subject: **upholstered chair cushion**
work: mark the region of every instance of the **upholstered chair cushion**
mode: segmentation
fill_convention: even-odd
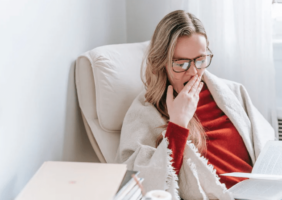
[[[133,100],[144,87],[141,78],[140,73],[141,65],[145,50],[148,48],[149,41],[146,42],[110,45],[98,47],[86,52],[80,56],[78,58],[76,62],[76,82],[78,98],[83,118],[84,123],[88,136],[95,151],[101,162],[113,162],[118,145],[120,132],[123,120],[126,113]]]

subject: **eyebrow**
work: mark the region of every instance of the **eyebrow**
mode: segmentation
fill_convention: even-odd
[[[173,59],[184,60],[192,60],[198,58],[202,56],[205,56],[207,54],[202,54],[194,58],[190,58],[180,57],[173,57]]]

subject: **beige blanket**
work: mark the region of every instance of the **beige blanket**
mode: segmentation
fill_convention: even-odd
[[[160,189],[168,191],[172,194],[174,200],[182,198],[185,200],[200,199],[234,199],[231,193],[226,189],[225,184],[221,184],[215,170],[212,165],[207,165],[207,160],[199,154],[196,147],[188,140],[184,151],[183,162],[178,177],[175,173],[171,165],[171,150],[167,148],[168,142],[166,138],[155,149],[155,142],[160,132],[164,135],[166,130],[155,128],[166,123],[154,106],[149,103],[145,103],[145,91],[142,91],[133,102],[124,119],[121,132],[120,145],[116,157],[116,162],[121,163],[126,163],[129,169],[140,170],[140,177],[144,178],[143,186],[146,192],[151,190]],[[245,144],[253,163],[255,162],[263,147],[268,140],[275,140],[275,133],[271,126],[258,111],[253,105],[245,88],[240,84],[219,78],[207,71],[205,71],[203,79],[210,91],[216,103],[222,111],[226,114],[237,129],[241,136]]]

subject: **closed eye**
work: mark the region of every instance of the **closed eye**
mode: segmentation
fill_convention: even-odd
[[[181,64],[177,63],[174,63],[184,69],[186,69],[189,65],[189,63],[187,62]]]

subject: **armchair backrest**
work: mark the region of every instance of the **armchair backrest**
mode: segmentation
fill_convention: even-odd
[[[120,132],[125,114],[134,99],[141,91],[144,87],[140,77],[140,72],[141,64],[146,48],[148,47],[149,41],[148,42],[109,45],[98,47],[84,53],[76,59],[76,68],[75,72],[78,100],[87,134],[96,154],[101,162],[114,162],[115,155],[119,144]]]

